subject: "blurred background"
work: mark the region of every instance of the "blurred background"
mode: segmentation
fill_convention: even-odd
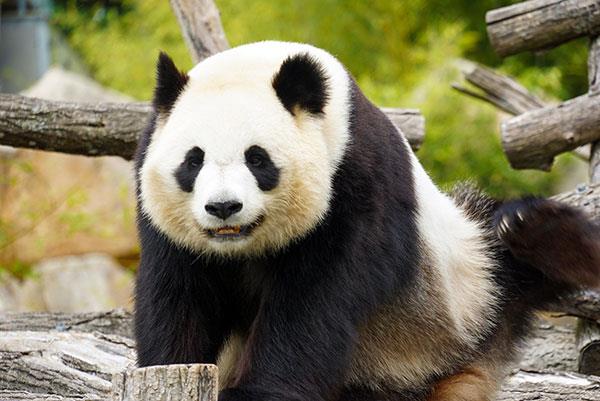
[[[379,106],[418,108],[426,118],[426,137],[418,156],[437,183],[446,189],[459,180],[472,180],[494,196],[511,197],[527,194],[549,195],[573,188],[577,182],[586,181],[586,164],[569,155],[559,157],[551,173],[512,170],[502,152],[498,126],[504,115],[491,106],[452,91],[450,83],[460,80],[460,59],[471,59],[510,74],[536,95],[549,102],[573,98],[587,91],[587,39],[571,42],[547,53],[524,54],[501,60],[492,51],[485,32],[485,11],[519,1],[493,0],[308,0],[300,1],[283,0],[216,0],[230,46],[266,39],[308,42],[331,52],[347,66],[367,95]],[[116,157],[90,158],[0,147],[0,310],[93,311],[131,305],[130,292],[139,254],[134,225],[135,215],[130,164]],[[129,101],[150,99],[154,81],[154,65],[160,48],[170,54],[182,70],[193,66],[168,0],[1,0],[0,5],[0,91],[57,100],[92,101]]]

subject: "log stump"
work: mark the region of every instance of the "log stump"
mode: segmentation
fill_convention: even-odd
[[[216,365],[202,364],[178,364],[174,365],[154,366],[130,370],[113,375],[113,386],[112,401],[217,401],[218,393],[218,371]]]

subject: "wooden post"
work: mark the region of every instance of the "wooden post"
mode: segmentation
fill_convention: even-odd
[[[171,6],[178,20],[184,38],[190,52],[195,63],[199,62],[213,54],[226,50],[229,46],[222,25],[218,9],[212,0],[170,0]]]
[[[588,69],[589,91],[589,95],[597,98],[600,102],[600,36],[592,39],[591,41],[588,59]],[[590,182],[595,183],[600,183],[600,141],[596,141],[592,146],[592,149],[590,161]]]
[[[179,364],[172,365],[155,366],[135,369],[113,375],[113,386],[112,401],[217,401],[218,393],[218,374],[216,365],[198,364],[187,365]]]

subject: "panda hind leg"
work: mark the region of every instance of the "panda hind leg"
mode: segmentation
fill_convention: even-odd
[[[504,203],[495,214],[495,227],[499,237],[514,257],[538,270],[554,282],[566,284],[573,287],[592,287],[600,284],[600,227],[589,219],[582,211],[556,201],[537,198],[528,198]]]

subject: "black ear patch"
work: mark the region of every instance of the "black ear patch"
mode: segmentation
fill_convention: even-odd
[[[154,90],[153,104],[155,109],[158,113],[168,113],[171,109],[187,83],[189,78],[187,74],[177,69],[172,59],[165,53],[161,51],[158,58],[156,70],[157,78],[156,86]]]
[[[285,108],[293,115],[296,107],[307,111],[313,114],[321,114],[328,99],[327,76],[323,67],[315,58],[306,53],[302,53],[287,58],[282,64],[272,81],[273,88]]]

